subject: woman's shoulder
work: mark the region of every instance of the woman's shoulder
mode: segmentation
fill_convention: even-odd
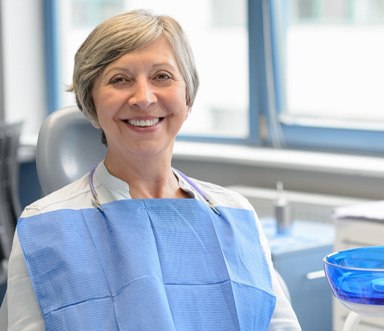
[[[88,183],[88,176],[86,175],[79,179],[35,201],[26,207],[25,208],[22,213],[21,218],[23,218],[60,209],[78,209],[92,207],[92,203],[91,194]]]

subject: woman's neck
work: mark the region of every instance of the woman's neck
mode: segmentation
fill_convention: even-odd
[[[128,184],[131,197],[136,199],[143,198],[183,198],[188,197],[186,193],[180,189],[178,181],[173,172],[170,161],[159,160],[148,162],[117,162],[107,157],[104,162],[107,169],[110,174],[124,181]]]

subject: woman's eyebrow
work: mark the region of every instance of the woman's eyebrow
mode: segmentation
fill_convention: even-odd
[[[106,69],[102,74],[103,77],[104,75],[104,77],[112,72],[116,71],[121,72],[129,73],[131,71],[128,68],[120,66],[113,66],[111,67]]]
[[[105,76],[115,71],[129,73],[132,71],[126,66],[124,66],[118,65],[114,66],[112,65],[111,67],[106,69],[103,74],[103,76]],[[155,69],[160,68],[165,68],[163,67],[169,68],[173,70],[177,70],[177,66],[169,62],[158,62],[160,63],[155,63],[151,65],[151,68]]]
[[[152,68],[158,68],[167,67],[174,70],[177,70],[178,68],[177,64],[175,64],[168,62],[158,62],[160,63],[156,63],[152,65]]]

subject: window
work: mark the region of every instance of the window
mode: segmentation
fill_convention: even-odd
[[[137,8],[150,8],[155,14],[167,14],[176,18],[186,31],[191,43],[200,76],[201,84],[192,112],[184,126],[182,134],[191,136],[222,137],[237,139],[245,139],[248,135],[248,57],[246,15],[246,0],[237,1],[221,0],[205,0],[187,1],[165,0],[161,1],[153,0],[97,0],[61,0],[60,5],[60,43],[61,83],[61,93],[60,107],[74,104],[73,94],[65,93],[65,87],[70,84],[73,65],[73,59],[75,52],[95,25],[114,14]]]
[[[384,98],[382,98],[382,88],[384,84],[384,67],[381,62],[384,57],[384,45],[378,40],[384,40],[384,14],[383,7],[384,1],[347,1],[296,1],[285,26],[286,44],[285,54],[286,66],[286,106],[285,111],[288,116],[329,121],[340,121],[349,126],[361,126],[364,121],[368,126],[384,121]],[[307,5],[301,8],[298,4]],[[370,113],[363,110],[370,109]]]
[[[315,146],[338,150],[347,150],[384,151],[383,145],[377,140],[384,129],[384,100],[382,92],[384,84],[384,47],[382,41],[384,37],[384,0],[321,0],[293,0],[289,1],[277,0],[272,8],[274,17],[275,56],[279,58],[274,62],[278,78],[276,82],[278,113],[278,120],[281,127],[281,143],[310,147]]]
[[[58,7],[59,51],[60,107],[74,103],[73,95],[64,92],[71,79],[74,53],[94,26],[105,18],[123,11],[138,8],[151,8],[155,13],[171,15],[180,21],[190,38],[201,80],[201,85],[193,110],[181,134],[183,139],[227,141],[277,147],[343,152],[384,154],[384,104],[381,90],[384,84],[384,0],[243,0],[239,1],[221,0],[200,0],[184,2],[173,0],[158,1],[154,0],[61,0]]]

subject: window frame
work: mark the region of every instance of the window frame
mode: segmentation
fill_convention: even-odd
[[[59,108],[60,102],[59,70],[58,71],[59,61],[59,23],[58,19],[59,15],[57,0],[43,0],[44,33],[45,53],[45,68],[46,70],[45,75],[47,95],[47,105],[48,115]]]

